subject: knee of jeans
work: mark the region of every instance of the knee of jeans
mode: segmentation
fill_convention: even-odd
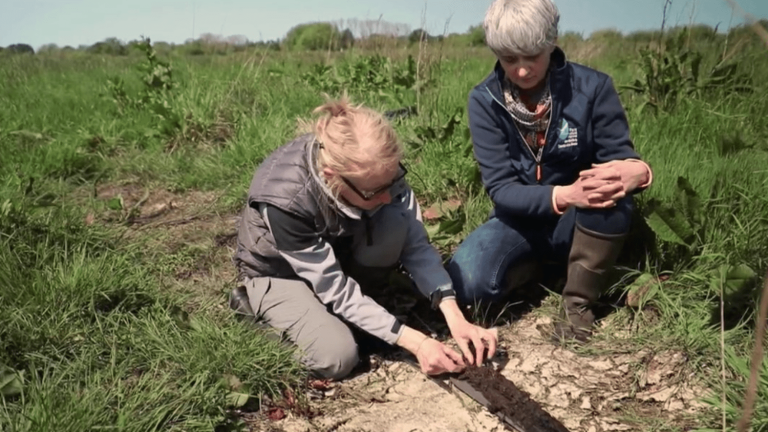
[[[473,307],[485,304],[492,303],[500,298],[500,292],[498,289],[488,286],[473,291],[465,290],[456,290],[457,300],[460,305]]]
[[[617,205],[613,208],[616,213],[623,215],[624,218],[630,219],[633,213],[635,208],[635,204],[633,195],[628,195],[618,201],[617,200]]]
[[[334,341],[323,341],[322,345],[313,354],[312,364],[311,368],[313,373],[323,379],[341,379],[349,375],[352,370],[359,363],[358,348],[353,336],[349,335],[348,337],[341,337]]]
[[[464,305],[471,306],[485,302],[492,301],[498,297],[499,293],[498,287],[494,285],[490,279],[490,276],[481,271],[476,273],[470,266],[464,266],[452,259],[448,265],[448,273],[451,278],[458,302]]]
[[[579,225],[589,230],[604,234],[626,234],[630,229],[632,217],[634,209],[634,201],[632,196],[628,195],[618,201],[615,207],[604,209],[577,209],[576,221]]]

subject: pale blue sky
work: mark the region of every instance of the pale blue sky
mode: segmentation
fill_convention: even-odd
[[[432,34],[442,34],[447,22],[449,32],[464,32],[471,25],[480,23],[490,0],[255,0],[0,0],[0,46],[26,42],[35,48],[47,43],[76,46],[83,44],[89,45],[109,37],[116,37],[124,41],[138,39],[142,34],[154,40],[178,43],[201,34],[242,35],[253,41],[279,39],[295,24],[313,21],[336,21],[350,19],[382,19],[389,22],[405,24],[412,30],[421,27],[423,13],[426,7],[426,28]],[[626,33],[634,30],[660,28],[664,0],[555,0],[561,12],[561,29],[582,32],[586,38],[593,30],[613,27]],[[667,22],[682,24],[689,23],[693,11],[693,21],[727,28],[732,18],[732,26],[744,21],[741,16],[733,14],[726,0],[673,0],[673,6]],[[758,18],[768,18],[768,0],[737,0],[742,9]]]

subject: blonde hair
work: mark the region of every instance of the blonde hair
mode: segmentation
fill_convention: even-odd
[[[337,100],[332,100],[326,95],[326,102],[313,110],[313,114],[322,114],[314,123],[301,122],[304,130],[311,131],[320,143],[321,147],[318,153],[317,166],[319,175],[324,168],[329,168],[340,176],[364,176],[390,169],[400,161],[403,155],[403,149],[394,129],[381,113],[361,105],[352,105],[346,94]],[[329,183],[330,188],[336,191],[340,183],[335,177]]]
[[[554,45],[558,35],[559,13],[557,6],[550,0],[495,0],[487,10],[483,24],[485,32],[487,46],[498,56],[511,54],[516,55],[537,55]]]

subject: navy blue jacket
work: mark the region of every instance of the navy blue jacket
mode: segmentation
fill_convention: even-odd
[[[580,171],[591,168],[591,164],[626,159],[642,159],[635,151],[630,136],[628,121],[611,78],[606,74],[579,64],[568,62],[561,48],[556,48],[551,56],[549,82],[552,99],[551,117],[541,158],[538,162],[518,131],[510,114],[505,107],[501,84],[504,72],[498,60],[493,70],[484,81],[474,87],[469,96],[468,107],[469,126],[473,142],[474,155],[479,165],[483,184],[494,205],[494,213],[512,216],[556,216],[552,201],[552,193],[555,185],[570,185],[577,179]]]

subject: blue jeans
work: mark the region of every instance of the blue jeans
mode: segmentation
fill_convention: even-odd
[[[512,218],[499,215],[493,217],[468,235],[448,263],[447,268],[453,282],[459,303],[472,306],[476,302],[492,302],[498,300],[506,294],[504,279],[505,273],[510,267],[532,259],[538,261],[545,260],[566,262],[571,248],[574,228],[577,223],[582,227],[601,234],[623,234],[629,231],[634,204],[632,196],[625,196],[611,209],[584,209],[570,208],[562,216],[543,220],[522,217]]]

